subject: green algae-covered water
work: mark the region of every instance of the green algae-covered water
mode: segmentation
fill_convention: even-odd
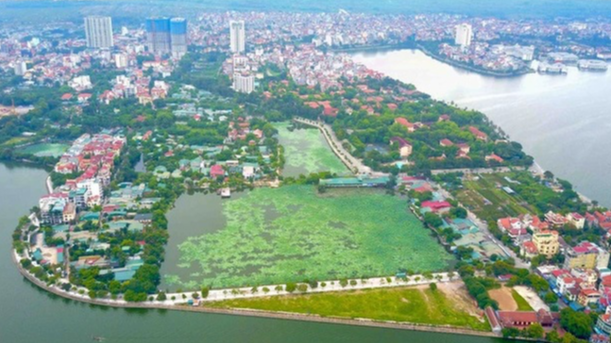
[[[303,281],[307,279],[326,280],[360,277],[389,276],[405,270],[421,272],[446,270],[454,260],[439,244],[408,209],[405,199],[384,194],[382,190],[360,189],[330,189],[321,195],[314,186],[291,185],[278,188],[258,188],[231,200],[223,200],[214,195],[183,196],[169,215],[170,236],[178,235],[183,241],[173,240],[168,248],[168,256],[162,270],[165,284],[173,289],[198,289],[205,284],[217,287],[250,286]]]

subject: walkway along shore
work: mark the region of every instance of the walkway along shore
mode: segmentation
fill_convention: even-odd
[[[21,274],[29,281],[40,288],[61,297],[80,302],[101,306],[131,309],[155,309],[216,314],[233,315],[302,321],[358,326],[374,327],[418,331],[456,334],[472,336],[493,337],[502,337],[494,332],[477,331],[469,329],[450,326],[434,325],[388,321],[380,321],[362,318],[356,318],[324,317],[317,315],[245,309],[218,309],[201,306],[173,305],[157,301],[150,301],[138,303],[127,302],[123,300],[99,299],[92,299],[87,296],[65,291],[55,286],[50,286],[39,280],[22,267],[18,260],[19,255],[13,250],[12,259]]]

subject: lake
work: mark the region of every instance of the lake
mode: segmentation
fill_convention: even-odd
[[[506,132],[512,139],[521,143],[527,153],[533,156],[541,167],[572,183],[577,191],[607,206],[611,206],[611,180],[605,172],[611,168],[611,161],[608,157],[611,146],[611,73],[582,72],[571,66],[567,75],[551,75],[531,74],[510,78],[500,78],[485,76],[450,66],[429,57],[417,50],[398,50],[355,54],[354,59],[370,68],[407,83],[412,83],[419,89],[435,98],[483,112]]]
[[[105,342],[135,343],[140,342],[157,343],[174,342],[254,342],[277,343],[290,341],[295,343],[324,342],[396,342],[401,341],[413,343],[445,342],[452,343],[489,343],[514,342],[497,339],[409,331],[270,319],[169,311],[145,310],[130,310],[98,307],[60,298],[39,289],[24,279],[10,260],[10,236],[19,218],[37,203],[38,197],[45,193],[46,171],[20,165],[0,164],[0,270],[2,290],[0,294],[0,342],[17,343],[43,342],[48,343],[79,343],[91,341],[92,334],[106,337]],[[185,207],[192,214],[204,210],[196,205],[207,196],[199,194],[193,208]],[[191,198],[186,197],[178,201],[187,201]],[[203,218],[198,215],[194,220]]]

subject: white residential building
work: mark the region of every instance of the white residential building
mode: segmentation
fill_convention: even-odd
[[[16,61],[15,64],[14,69],[15,75],[19,76],[23,76],[27,71],[27,67],[26,62],[22,61]]]
[[[459,45],[463,48],[465,48],[471,45],[471,43],[473,36],[473,31],[471,25],[464,23],[463,24],[457,25],[455,29],[455,45]]]
[[[88,47],[97,48],[109,48],[113,46],[112,21],[111,17],[99,16],[89,16],[84,19],[87,44]]]
[[[233,89],[238,92],[245,93],[250,93],[254,91],[255,87],[255,76],[251,74],[234,73],[233,84]]]
[[[121,69],[126,68],[128,65],[128,59],[127,55],[123,54],[116,54],[115,57],[115,62],[116,68]]]
[[[241,53],[245,51],[245,26],[244,21],[230,21],[230,48],[231,52],[236,53]]]

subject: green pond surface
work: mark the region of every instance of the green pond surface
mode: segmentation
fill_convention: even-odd
[[[165,286],[171,288],[196,289],[204,285],[219,287],[248,286],[302,281],[306,279],[329,280],[347,277],[368,277],[393,275],[403,269],[415,271],[438,271],[447,269],[453,260],[407,208],[405,200],[374,190],[331,190],[319,195],[315,187],[292,185],[276,189],[260,188],[232,200],[222,200],[214,195],[200,195],[180,198],[176,208],[168,215],[171,241],[162,271]],[[178,242],[178,251],[174,246]]]
[[[278,132],[278,137],[280,144],[284,147],[285,165],[282,173],[284,176],[295,177],[301,174],[307,175],[314,173],[326,171],[340,175],[350,175],[350,172],[337,156],[333,152],[321,132],[317,128],[298,129],[291,131],[287,128],[292,125],[288,122],[274,124]]]
[[[20,152],[33,155],[39,157],[59,157],[71,146],[64,144],[34,144],[20,149]]]

